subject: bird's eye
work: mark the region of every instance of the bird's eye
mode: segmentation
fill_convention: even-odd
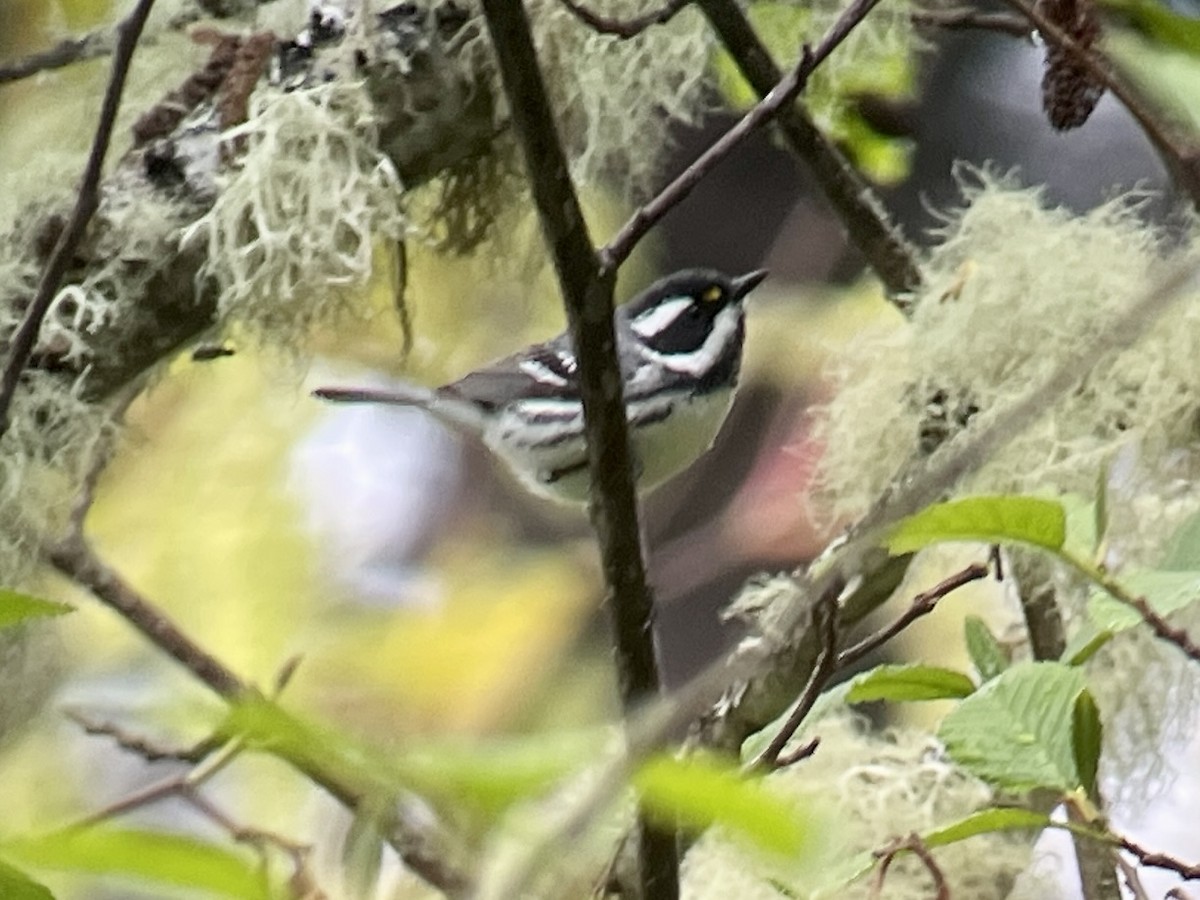
[[[713,285],[704,290],[701,295],[701,299],[706,302],[716,302],[722,299],[723,295],[723,291],[721,287],[717,285]]]

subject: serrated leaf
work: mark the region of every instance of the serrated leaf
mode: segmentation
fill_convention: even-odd
[[[182,887],[240,900],[269,900],[270,894],[256,862],[249,855],[197,839],[179,835],[132,829],[93,828],[84,830],[60,831],[42,837],[12,840],[0,844],[0,855],[28,867],[129,879],[154,885]]]
[[[957,699],[969,696],[977,688],[971,678],[960,671],[934,666],[884,664],[854,678],[846,698],[847,703],[855,704],[881,700],[896,701],[917,701],[947,699]]]
[[[7,900],[54,900],[54,896],[46,887],[31,879],[19,870],[0,861],[0,898]]]
[[[1005,671],[1010,666],[1010,659],[1002,646],[982,619],[973,615],[968,615],[964,621],[965,642],[969,656],[982,682],[988,681]]]
[[[1019,542],[1057,551],[1062,548],[1066,534],[1066,518],[1063,506],[1058,502],[1034,497],[1001,495],[972,497],[933,505],[897,523],[885,540],[890,553],[896,554],[915,551],[936,543],[955,541],[990,543]]]
[[[56,617],[73,611],[74,608],[68,604],[42,599],[0,587],[0,629],[8,628],[32,619]]]
[[[1102,745],[1102,724],[1098,708],[1089,690],[1085,689],[1077,696],[1073,714],[1073,748],[1076,766],[1080,776],[1082,786],[1089,797],[1096,798],[1096,781]]]
[[[1048,815],[1030,810],[1015,808],[990,808],[973,813],[955,823],[938,829],[922,836],[923,842],[929,847],[944,846],[983,834],[1016,830],[1042,829],[1051,825],[1052,821]]]
[[[1067,792],[1079,787],[1082,781],[1075,761],[1072,736],[1075,702],[1085,685],[1082,671],[1056,662],[1020,663],[986,684],[952,710],[943,721],[937,734],[954,760],[976,776],[1005,790],[1020,791],[1041,787]]]
[[[1166,617],[1200,599],[1200,571],[1139,570],[1123,573],[1119,579],[1123,587],[1136,596],[1144,597],[1154,611]],[[1143,621],[1138,611],[1098,589],[1092,593],[1088,603],[1088,617],[1097,628],[1115,633],[1137,626]]]
[[[716,824],[747,839],[762,848],[793,859],[809,848],[813,830],[799,809],[765,784],[761,778],[742,775],[737,765],[702,756],[679,759],[664,755],[647,760],[632,779],[645,808],[652,816],[665,823],[678,824],[697,832]]]

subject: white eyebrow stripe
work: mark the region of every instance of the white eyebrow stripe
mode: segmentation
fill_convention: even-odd
[[[640,336],[647,339],[658,335],[673,323],[684,311],[692,306],[695,302],[691,297],[682,297],[668,300],[634,318],[631,322],[631,328]]]
[[[565,386],[569,383],[545,364],[535,359],[528,359],[520,362],[518,367],[521,371],[540,383],[558,386]]]

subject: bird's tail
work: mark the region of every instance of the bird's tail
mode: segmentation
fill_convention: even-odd
[[[485,423],[481,410],[472,403],[446,397],[435,390],[411,384],[403,384],[394,388],[384,389],[336,387],[322,387],[313,391],[313,395],[321,399],[338,403],[369,403],[418,407],[433,414],[446,424],[467,434],[477,434],[483,430]]]
[[[404,385],[393,389],[351,388],[341,387],[322,387],[313,391],[313,395],[324,400],[341,403],[375,403],[429,408],[436,396],[432,390],[414,385]]]

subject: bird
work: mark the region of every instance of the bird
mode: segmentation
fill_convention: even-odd
[[[744,300],[769,274],[759,269],[734,278],[709,268],[688,268],[659,279],[614,312],[614,325],[638,492],[648,491],[684,469],[710,448],[731,407],[740,372],[745,336]],[[391,390],[345,387],[319,387],[314,396],[337,403],[374,403],[420,407],[454,429],[480,438],[532,494],[564,504],[584,504],[589,500],[590,480],[577,359],[568,332],[478,368],[457,380],[435,389],[408,384]]]

